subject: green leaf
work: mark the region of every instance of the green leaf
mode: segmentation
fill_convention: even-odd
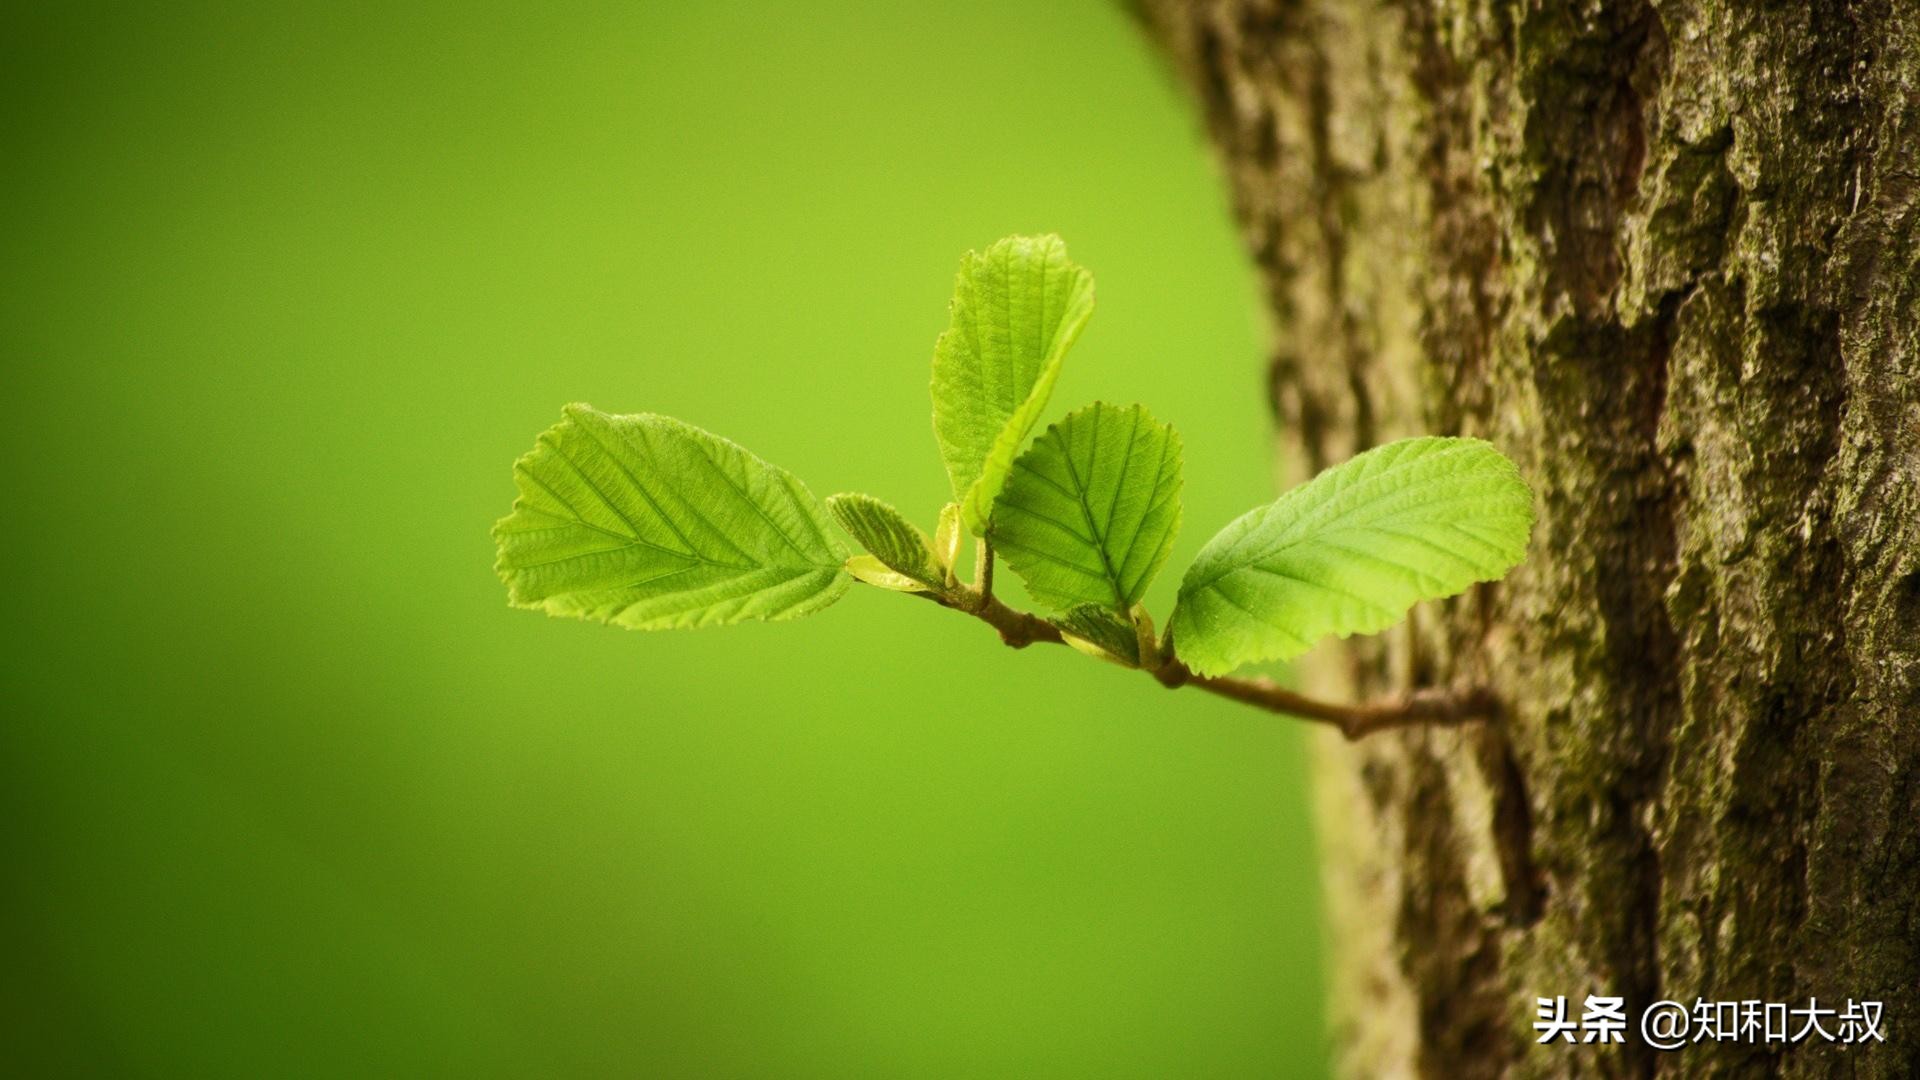
[[[943,568],[951,568],[958,554],[961,534],[960,509],[958,503],[949,503],[944,505],[940,513],[933,541],[935,555]]]
[[[1140,643],[1138,631],[1131,621],[1109,608],[1098,604],[1084,604],[1048,621],[1062,632],[1070,645],[1083,652],[1090,651],[1082,645],[1091,647],[1096,655],[1105,654],[1105,658],[1116,659],[1130,666],[1138,666],[1140,659]]]
[[[862,494],[837,494],[826,499],[826,506],[831,515],[885,567],[925,586],[937,588],[944,584],[944,574],[927,535],[882,500]]]
[[[1476,439],[1427,437],[1399,441],[1370,450],[1232,522],[1204,547],[1185,576],[1169,628],[1178,656],[1197,672],[1220,675],[1241,664],[1296,656],[1324,636],[1379,632],[1400,620],[1415,602],[1458,594],[1474,582],[1498,579],[1523,558],[1532,524],[1531,493],[1513,463],[1490,444]]]
[[[847,559],[844,566],[853,577],[862,582],[892,591],[919,593],[930,591],[927,584],[893,570],[872,554],[860,554]]]
[[[976,537],[985,534],[991,511],[1016,454],[1048,401],[1063,358],[1088,320],[1094,303],[1092,274],[1068,260],[1064,244],[1056,235],[1037,237],[1009,237],[963,258],[950,308],[950,326],[936,342],[932,381],[935,432],[965,524]]]
[[[841,596],[852,581],[841,567],[846,555],[818,503],[796,478],[726,440],[671,418],[652,414],[615,416],[575,403],[514,467],[519,498],[493,531],[499,554],[497,568],[514,605],[639,629],[678,628],[798,617],[823,608]]]
[[[1158,423],[1143,407],[1096,404],[1078,410],[1045,430],[1015,462],[1011,477],[994,508],[991,537],[996,549],[1038,600],[1060,611],[1095,603],[1124,613],[1140,600],[1171,548],[1180,520],[1181,442],[1171,426]]]

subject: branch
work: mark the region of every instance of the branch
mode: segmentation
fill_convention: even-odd
[[[1382,731],[1423,724],[1453,726],[1498,718],[1499,704],[1492,692],[1484,687],[1424,688],[1354,705],[1325,702],[1298,693],[1264,677],[1203,676],[1193,672],[1165,649],[1160,656],[1143,658],[1146,662],[1138,667],[1169,688],[1189,686],[1274,713],[1333,726],[1351,741]],[[990,593],[963,587],[948,595],[925,594],[941,605],[973,616],[993,627],[1007,646],[1021,649],[1035,643],[1065,644],[1059,628],[1038,616],[1012,608]],[[978,579],[991,581],[991,559]]]
[[[1490,720],[1498,717],[1498,701],[1488,688],[1476,686],[1422,688],[1354,705],[1327,703],[1296,693],[1264,677],[1245,678],[1194,676],[1190,682],[1202,690],[1272,711],[1332,725],[1351,741],[1381,731],[1422,724],[1454,726],[1480,720]]]

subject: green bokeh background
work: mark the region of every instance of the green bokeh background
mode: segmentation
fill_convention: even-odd
[[[1318,906],[1299,733],[1273,718],[1048,649],[1009,653],[982,626],[868,588],[808,621],[656,636],[508,611],[486,531],[512,499],[509,465],[568,400],[673,414],[733,438],[827,491],[869,490],[930,522],[947,489],[928,426],[927,365],[959,253],[1013,231],[1057,230],[1098,277],[1101,305],[1062,379],[1050,417],[1091,398],[1143,403],[1181,429],[1187,449],[1186,527],[1152,602],[1164,618],[1174,577],[1212,530],[1271,493],[1252,287],[1186,102],[1115,3],[183,6],[143,12],[59,4],[0,15],[0,371],[6,385],[8,636],[0,728],[0,1058],[32,1076],[1314,1076],[1325,1071]]]

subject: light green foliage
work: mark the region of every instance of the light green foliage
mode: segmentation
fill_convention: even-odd
[[[1109,607],[1098,604],[1085,604],[1076,607],[1050,621],[1064,634],[1068,644],[1102,658],[1116,660],[1131,666],[1137,666],[1141,660],[1139,632],[1132,621]]]
[[[864,494],[838,494],[828,498],[826,505],[832,516],[870,552],[873,559],[898,575],[932,588],[939,588],[944,584],[945,570],[926,534],[882,500]],[[857,576],[862,576],[860,570],[851,567]]]
[[[920,580],[895,571],[872,554],[861,554],[850,557],[844,564],[845,568],[855,579],[870,585],[897,592],[920,593],[933,591],[932,587]]]
[[[1179,657],[1198,673],[1219,674],[1245,663],[1293,657],[1324,636],[1377,632],[1397,622],[1415,602],[1457,594],[1474,582],[1497,579],[1522,559],[1532,523],[1531,495],[1514,465],[1489,443],[1472,439],[1427,437],[1403,440],[1370,450],[1230,523],[1203,548],[1184,578],[1169,629]]]
[[[1457,438],[1413,438],[1369,451],[1231,523],[1208,543],[1185,575],[1166,640],[1158,640],[1141,598],[1170,551],[1181,519],[1182,442],[1142,407],[1097,403],[1074,411],[1019,451],[1045,404],[1065,353],[1092,311],[1092,276],[1069,261],[1058,237],[1009,238],[964,258],[948,327],[935,346],[934,422],[957,500],[944,506],[933,538],[885,502],[863,494],[835,494],[823,508],[795,478],[725,440],[661,415],[612,416],[575,404],[515,467],[520,499],[495,530],[501,574],[516,605],[638,628],[684,627],[805,615],[835,601],[853,580],[927,598],[988,620],[1011,645],[1060,640],[1091,655],[1151,671],[1169,686],[1248,663],[1296,656],[1322,637],[1379,631],[1400,619],[1412,604],[1500,577],[1523,557],[1532,522],[1531,494],[1512,463],[1485,441]],[[1002,556],[1040,602],[1060,613],[1048,622],[1010,609],[991,593],[995,556]],[[981,537],[974,582],[961,582],[953,569],[963,528]],[[869,551],[851,557],[830,531],[828,512]]]
[[[984,535],[992,508],[1020,447],[1045,407],[1065,356],[1091,315],[1094,299],[1092,274],[1067,259],[1064,242],[1052,236],[1010,237],[963,258],[950,308],[950,325],[935,344],[932,380],[935,433],[965,525],[975,536]]]
[[[1036,599],[1060,611],[1092,603],[1126,613],[1138,602],[1171,549],[1180,519],[1181,443],[1171,427],[1157,422],[1143,407],[1097,403],[1074,412],[1042,433],[1015,463],[1011,477],[993,510],[990,538]]]
[[[951,502],[942,507],[933,541],[933,546],[937,559],[950,573],[958,554],[962,533],[959,504]]]
[[[495,525],[499,572],[515,605],[639,629],[661,629],[792,618],[819,610],[840,597],[851,582],[841,565],[847,555],[818,503],[796,478],[726,440],[668,417],[648,414],[615,417],[576,403],[514,466],[519,497],[510,515]]]

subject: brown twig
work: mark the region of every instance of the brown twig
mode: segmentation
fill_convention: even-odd
[[[1309,698],[1263,677],[1246,678],[1194,676],[1190,683],[1210,693],[1304,719],[1330,724],[1351,740],[1382,731],[1421,724],[1450,726],[1497,717],[1498,702],[1484,686],[1422,688],[1354,705],[1335,704]]]
[[[1364,703],[1350,705],[1325,702],[1298,693],[1264,677],[1205,676],[1193,672],[1166,649],[1157,656],[1144,657],[1138,666],[1170,689],[1190,685],[1200,690],[1279,714],[1330,725],[1352,740],[1382,731],[1422,724],[1450,726],[1498,717],[1498,699],[1485,687],[1423,688]],[[987,591],[962,587],[951,595],[930,597],[942,605],[968,613],[994,627],[1005,644],[1019,649],[1035,643],[1065,644],[1059,628],[1039,617],[1010,607]],[[990,558],[979,580],[991,581]]]
[[[1037,616],[1011,608],[996,597],[989,595],[982,597],[975,594],[956,602],[935,598],[944,604],[971,614],[992,626],[998,631],[1003,642],[1013,648],[1023,648],[1036,642],[1064,644],[1064,639],[1056,627]]]

